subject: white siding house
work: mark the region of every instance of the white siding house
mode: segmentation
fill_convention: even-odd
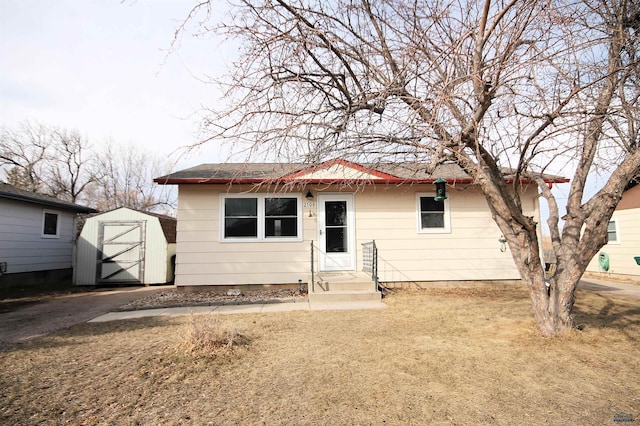
[[[76,267],[74,274],[74,284],[79,285],[92,285],[125,283],[146,284],[159,284],[173,281],[173,258],[175,251],[176,218],[138,211],[123,207],[89,217],[84,225],[77,242]]]
[[[640,237],[640,175],[633,179],[626,188],[618,205],[609,223],[608,233],[609,241],[592,260],[588,266],[586,275],[598,278],[611,278],[640,283]]]
[[[19,280],[25,283],[47,279],[60,279],[70,274],[73,260],[73,247],[75,231],[75,221],[77,213],[87,213],[96,211],[82,206],[23,190],[4,183],[0,183],[0,282],[6,283]]]
[[[474,280],[511,280],[520,278],[511,255],[501,241],[501,234],[494,222],[484,197],[470,178],[455,164],[440,165],[430,176],[416,164],[364,166],[337,159],[311,168],[300,165],[266,164],[240,165],[221,164],[200,166],[155,179],[158,184],[179,184],[177,246],[176,287],[207,286],[233,287],[257,284],[268,285],[306,283],[313,284],[312,270],[320,284],[327,276],[359,274],[368,264],[369,251],[362,246],[374,241],[378,251],[378,278],[389,286],[429,281]],[[527,215],[540,217],[535,185],[526,186],[521,195]],[[435,199],[434,183],[440,176],[448,181],[447,200]],[[549,181],[566,182],[563,178],[553,177]]]

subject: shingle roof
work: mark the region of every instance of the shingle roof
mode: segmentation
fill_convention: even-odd
[[[169,216],[154,213],[146,212],[142,212],[147,214],[158,218],[163,232],[168,243],[176,243],[176,239],[177,219]]]
[[[427,166],[423,163],[393,163],[359,164],[352,163],[341,160],[334,160],[313,166],[299,163],[234,163],[204,164],[156,178],[154,182],[161,184],[211,184],[281,182],[294,182],[296,178],[305,173],[326,168],[330,165],[338,163],[361,171],[364,175],[373,173],[383,177],[369,182],[417,183],[430,183],[442,177],[451,183],[473,183],[473,178],[458,165],[454,163],[445,163],[437,165],[431,172],[427,172]],[[542,175],[546,182],[568,182],[567,178],[551,175]],[[313,179],[307,183],[313,183],[318,181],[335,183],[336,179]],[[505,169],[505,176],[509,178],[510,170]]]
[[[23,201],[64,210],[80,213],[89,213],[98,211],[95,209],[69,202],[61,200],[48,196],[24,190],[6,183],[0,182],[0,198],[10,199],[14,200]]]

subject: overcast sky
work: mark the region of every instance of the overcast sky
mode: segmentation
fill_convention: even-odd
[[[224,72],[229,53],[221,49],[219,41],[204,37],[195,38],[190,30],[182,38],[179,49],[167,56],[175,30],[197,1],[193,0],[142,0],[122,2],[118,0],[0,0],[0,125],[10,127],[28,119],[55,126],[78,130],[96,145],[110,139],[121,144],[139,144],[157,153],[168,155],[178,148],[197,141],[198,118],[193,114],[203,105],[214,106],[220,97],[216,88],[198,80],[208,75],[218,75]],[[197,155],[181,159],[178,168],[206,162],[222,161],[216,147],[210,146]]]

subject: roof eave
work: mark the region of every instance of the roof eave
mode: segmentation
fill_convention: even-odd
[[[63,203],[59,203],[54,201],[48,201],[12,193],[0,192],[0,197],[17,201],[22,201],[45,206],[57,208],[63,210],[74,211],[80,213],[93,213],[99,211],[92,208],[76,205],[71,205]]]
[[[299,179],[288,179],[238,178],[234,179],[224,178],[157,178],[153,181],[162,185],[222,184],[227,185],[252,184],[357,184],[433,184],[438,178],[418,179],[404,179],[400,178],[386,179],[307,179],[303,180]],[[475,179],[469,178],[445,178],[449,184],[473,184]],[[566,178],[545,178],[544,183],[566,183],[570,180]],[[535,183],[531,179],[524,178],[519,181],[526,184]],[[505,183],[513,183],[513,179],[505,179]]]

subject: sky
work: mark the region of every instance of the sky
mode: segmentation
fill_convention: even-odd
[[[220,101],[220,93],[214,85],[204,83],[208,76],[219,76],[224,72],[233,54],[224,44],[210,36],[196,36],[196,25],[192,25],[183,33],[178,48],[169,53],[175,31],[197,1],[191,0],[6,0],[0,0],[0,126],[11,128],[27,120],[78,131],[96,146],[110,141],[120,144],[134,144],[157,154],[177,157],[177,169],[205,162],[225,161],[212,143],[191,156],[177,156],[175,150],[198,141],[199,117],[197,113],[202,106],[213,106]]]

